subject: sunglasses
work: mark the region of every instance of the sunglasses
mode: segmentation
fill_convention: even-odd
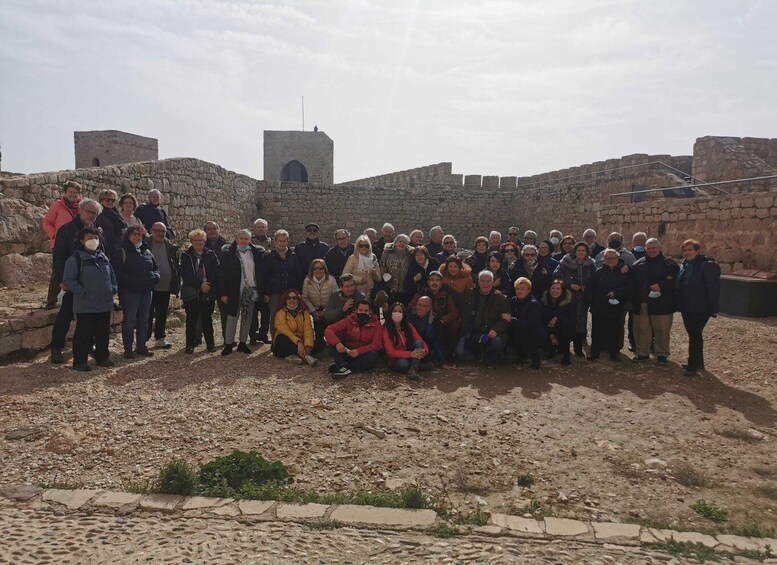
[[[326,270],[322,267],[318,266],[313,268],[313,271],[323,271]]]
[[[358,247],[361,248],[369,248],[370,246],[366,244],[359,244]]]
[[[116,199],[107,198],[103,199],[104,202],[108,202],[115,203],[116,201]]]
[[[527,257],[535,257],[536,255],[536,253],[525,253],[524,256]]]

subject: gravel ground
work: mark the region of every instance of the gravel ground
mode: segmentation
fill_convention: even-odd
[[[422,533],[362,530],[351,528],[319,531],[298,524],[282,523],[264,523],[247,525],[234,521],[197,519],[173,519],[157,516],[132,517],[60,515],[28,508],[11,507],[4,500],[0,505],[0,534],[5,542],[0,545],[0,563],[79,563],[344,563],[494,563],[621,564],[636,565],[661,563],[672,564],[688,562],[647,548],[608,546],[561,540],[545,541],[499,537],[464,536],[441,540]]]
[[[539,372],[507,363],[493,371],[471,364],[425,374],[417,385],[384,370],[335,382],[326,373],[327,358],[316,368],[294,366],[271,356],[266,345],[248,356],[237,352],[226,358],[198,351],[193,357],[182,353],[183,327],[172,329],[173,348],[150,359],[128,361],[119,356],[120,343],[114,339],[111,346],[118,367],[77,374],[67,366],[50,366],[44,354],[30,362],[0,366],[0,437],[0,482],[77,485],[116,489],[157,475],[160,466],[178,456],[199,463],[236,449],[253,450],[291,466],[298,486],[328,492],[391,487],[416,482],[463,512],[480,502],[490,510],[522,514],[528,512],[601,520],[647,519],[696,530],[713,529],[715,525],[692,512],[689,505],[702,498],[728,510],[728,525],[777,527],[777,478],[775,438],[777,419],[777,367],[773,353],[777,339],[777,319],[741,319],[719,316],[707,329],[707,372],[696,378],[682,378],[679,365],[687,344],[679,315],[672,331],[673,356],[668,366],[602,360],[595,364],[574,358],[571,368],[549,360]],[[386,431],[383,440],[364,429],[363,425]],[[535,481],[530,488],[516,484],[528,474]]]

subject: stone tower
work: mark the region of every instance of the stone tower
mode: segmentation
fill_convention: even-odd
[[[158,139],[150,138],[114,130],[106,130],[104,131],[74,131],[75,161],[75,168],[83,168],[121,164],[135,162],[158,160]]]
[[[305,182],[329,185],[333,184],[333,141],[323,131],[264,131],[264,181],[284,181]]]

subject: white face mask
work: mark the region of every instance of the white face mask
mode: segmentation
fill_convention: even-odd
[[[552,242],[554,246],[558,246],[560,240],[558,239],[560,238],[553,236],[555,237],[551,237],[550,240]]]
[[[100,243],[98,239],[89,239],[84,243],[84,247],[89,251],[92,252],[98,249]]]

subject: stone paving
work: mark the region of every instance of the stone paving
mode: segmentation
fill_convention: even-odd
[[[13,485],[0,488],[0,538],[8,542],[0,545],[0,562],[28,563],[67,562],[92,563],[109,561],[132,562],[265,562],[340,562],[344,563],[413,561],[418,562],[537,562],[549,560],[558,563],[634,563],[681,562],[648,545],[670,540],[700,544],[734,553],[751,550],[764,552],[777,546],[777,539],[658,530],[629,524],[584,521],[550,517],[538,520],[504,514],[492,514],[489,526],[458,526],[459,535],[444,542],[429,536],[429,529],[440,522],[435,511],[350,505],[297,504],[155,494],[143,495],[122,492],[79,489],[43,489],[27,485]]]

